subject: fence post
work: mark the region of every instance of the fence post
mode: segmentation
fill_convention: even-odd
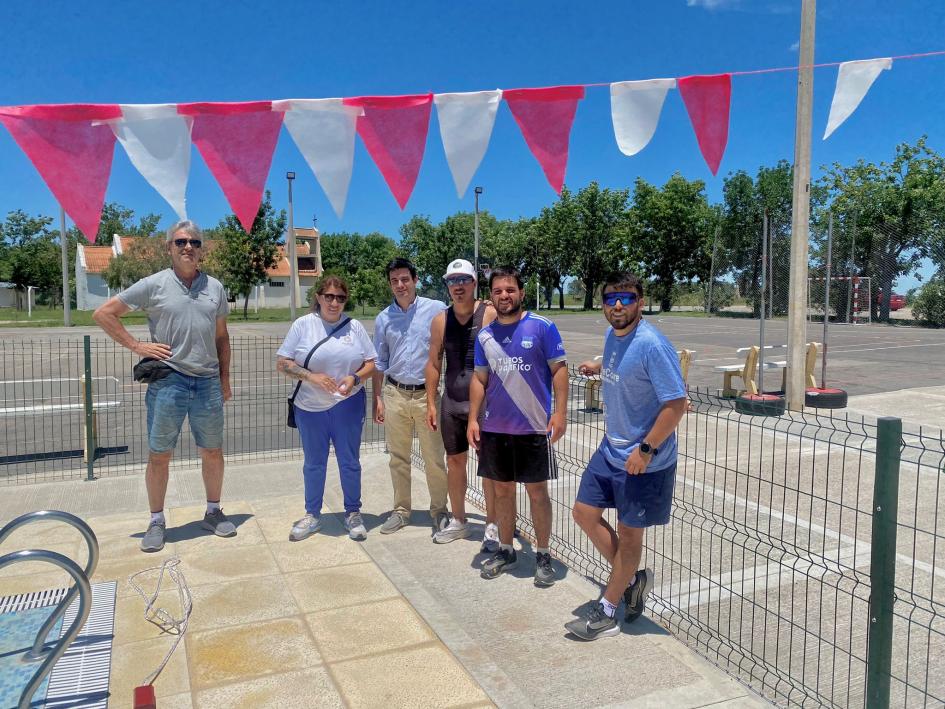
[[[866,693],[866,705],[869,709],[889,707],[893,632],[893,606],[895,598],[895,577],[900,450],[902,435],[902,420],[894,417],[882,417],[877,420],[877,447],[875,467],[871,541],[870,596]]]
[[[90,335],[83,335],[84,353],[84,390],[83,394],[85,415],[85,444],[86,454],[87,480],[94,480],[94,464],[96,449],[92,385],[92,371]]]

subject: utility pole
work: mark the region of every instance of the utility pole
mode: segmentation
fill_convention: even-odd
[[[64,323],[65,327],[71,327],[71,300],[69,284],[68,251],[68,244],[65,225],[65,215],[64,208],[60,205],[60,233],[61,255],[62,285],[62,290],[64,309]]]
[[[483,191],[481,185],[474,188],[475,201],[474,222],[474,268],[476,272],[478,281],[479,265],[479,242],[480,238],[479,223],[479,197]]]
[[[799,410],[804,406],[806,388],[804,376],[805,369],[806,331],[805,311],[807,299],[810,198],[811,147],[813,72],[816,14],[816,0],[802,0],[802,11],[796,111],[795,150],[793,173],[792,230],[790,261],[790,278],[788,318],[788,360],[789,364],[786,396],[788,409]]]
[[[296,253],[296,241],[294,232],[293,211],[293,196],[292,187],[296,174],[290,170],[286,175],[288,186],[288,228],[286,241],[288,257],[290,268],[290,284],[289,288],[290,296],[290,318],[293,322],[296,318],[297,298],[297,271],[298,267]]]

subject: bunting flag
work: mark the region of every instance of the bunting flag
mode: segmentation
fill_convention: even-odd
[[[172,207],[180,219],[186,219],[186,191],[190,167],[192,118],[178,113],[176,104],[143,104],[139,105],[120,105],[122,116],[120,120],[110,122],[111,128],[134,166],[145,179]]]
[[[618,146],[622,153],[630,157],[641,151],[651,140],[655,132],[667,92],[676,86],[676,79],[654,79],[652,80],[619,82],[610,84],[612,121]]]
[[[98,122],[121,118],[121,111],[117,105],[72,104],[68,105],[40,105],[0,108],[0,120],[33,164],[59,203],[89,241],[95,243],[113,158],[115,137],[110,128]]]
[[[321,186],[339,219],[343,216],[352,173],[357,117],[363,113],[362,109],[344,105],[343,99],[293,99],[273,102],[273,111],[285,111],[284,123],[298,148]]]
[[[192,139],[223,191],[231,208],[247,233],[251,231],[261,200],[283,118],[283,112],[272,110],[272,101],[238,103],[191,103],[178,105],[179,114],[193,118]]]
[[[677,84],[699,144],[700,150],[713,175],[716,175],[727,144],[731,95],[731,74],[693,76],[679,78]]]
[[[401,96],[371,96],[344,98],[344,105],[363,108],[363,114],[357,118],[357,131],[399,205],[403,210],[410,197],[416,183],[425,150],[432,100],[432,94]]]
[[[891,70],[892,58],[875,59],[845,62],[840,64],[838,71],[837,83],[832,101],[827,125],[823,139],[826,140],[857,108],[882,70]]]
[[[578,101],[584,98],[585,90],[583,86],[560,86],[543,88],[504,90],[503,96],[531,151],[540,165],[552,188],[559,194],[563,185],[568,156],[570,131],[574,120]]]
[[[463,197],[488,147],[502,94],[501,90],[475,92],[438,94],[434,96],[442,142],[459,198]]]

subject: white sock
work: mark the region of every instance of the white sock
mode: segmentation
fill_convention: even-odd
[[[609,618],[614,618],[617,606],[611,603],[605,598],[602,597],[600,600],[600,604],[604,612]]]
[[[165,517],[162,509],[161,511],[151,513],[151,523],[158,523],[166,526]]]
[[[536,553],[539,554],[549,554],[549,549],[547,548],[536,548]]]
[[[513,545],[509,544],[500,544],[500,549],[503,549],[514,553]]]
[[[221,509],[220,502],[218,501],[215,502],[207,501],[207,505],[206,509],[207,513],[211,513],[217,511]]]
[[[633,587],[636,581],[636,574],[635,572],[629,583],[627,588],[629,588]]]

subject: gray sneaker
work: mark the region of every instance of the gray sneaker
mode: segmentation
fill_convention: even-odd
[[[540,587],[549,587],[554,585],[556,579],[551,558],[549,553],[538,553],[536,557],[536,568],[534,578],[534,585]]]
[[[480,576],[485,579],[495,579],[503,573],[511,570],[517,567],[518,563],[516,552],[514,550],[501,549],[483,564]]]
[[[399,530],[408,524],[407,516],[397,511],[393,511],[381,527],[379,531],[383,534],[391,534]]]
[[[647,598],[652,588],[654,579],[654,574],[651,569],[645,568],[636,572],[634,585],[628,586],[623,595],[626,605],[624,623],[630,623],[636,620],[643,614]]]
[[[202,527],[207,530],[213,532],[216,536],[225,537],[231,537],[236,536],[237,532],[235,525],[229,521],[220,507],[212,512],[207,512],[203,518]]]
[[[165,546],[166,529],[165,524],[153,521],[149,525],[141,541],[140,546],[141,551],[149,553],[160,551]]]
[[[496,554],[500,547],[499,533],[498,526],[494,523],[487,523],[484,532],[480,553]]]
[[[319,516],[310,514],[306,514],[306,516],[294,523],[289,536],[289,541],[301,541],[315,534],[321,527],[321,521]]]
[[[363,522],[362,516],[359,511],[355,511],[348,513],[345,517],[345,526],[348,531],[350,539],[358,541],[364,541],[367,537],[367,530]]]
[[[620,629],[616,619],[607,616],[600,603],[596,603],[592,609],[584,616],[576,619],[565,624],[565,628],[574,635],[584,640],[593,641],[600,637],[609,637],[619,634]]]
[[[451,520],[451,516],[445,512],[438,512],[433,518],[432,528],[433,527],[432,535],[436,535],[437,533],[446,529]]]
[[[445,544],[459,539],[468,538],[471,533],[470,524],[457,521],[454,517],[445,528],[434,533],[433,537],[433,541],[438,544]]]

